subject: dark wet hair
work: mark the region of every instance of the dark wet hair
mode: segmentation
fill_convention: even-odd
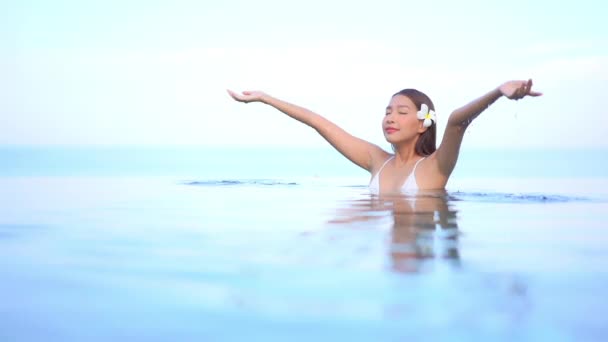
[[[415,146],[415,152],[420,155],[427,156],[435,152],[436,148],[436,122],[433,122],[431,126],[427,128],[427,130],[421,134]],[[430,110],[435,110],[434,104],[427,95],[415,89],[403,89],[392,96],[401,95],[408,97],[416,106],[419,111],[422,104],[426,104]]]

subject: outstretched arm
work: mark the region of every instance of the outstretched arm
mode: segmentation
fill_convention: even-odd
[[[532,80],[526,81],[509,81],[479,98],[454,111],[449,118],[442,141],[435,154],[440,173],[447,177],[451,174],[456,164],[462,140],[467,127],[474,119],[493,103],[501,97],[504,96],[510,99],[518,100],[527,96],[539,96],[543,94],[532,90]]]
[[[364,140],[355,137],[350,134],[332,122],[321,116],[307,109],[281,100],[259,91],[246,91],[240,94],[227,90],[231,97],[237,101],[246,103],[253,102],[261,102],[271,106],[291,117],[313,128],[337,150],[355,164],[371,172],[374,161],[380,158],[386,154],[381,148]]]

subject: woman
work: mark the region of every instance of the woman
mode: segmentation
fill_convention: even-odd
[[[436,132],[436,119],[433,103],[427,95],[415,89],[405,89],[393,95],[386,109],[386,114],[382,123],[385,138],[392,145],[394,154],[388,153],[376,145],[353,136],[348,133],[335,124],[314,112],[278,99],[259,91],[245,91],[240,94],[227,90],[234,100],[241,102],[262,102],[313,128],[344,156],[357,165],[369,171],[372,176],[370,183],[370,190],[377,194],[415,193],[419,190],[444,189],[457,161],[460,147],[466,129],[473,120],[490,105],[502,96],[516,100],[529,96],[538,96],[542,94],[532,90],[532,80],[523,81],[518,80],[507,82],[479,98],[456,110],[449,117],[440,147],[435,148]]]

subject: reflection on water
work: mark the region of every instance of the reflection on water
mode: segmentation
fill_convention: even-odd
[[[390,234],[391,240],[389,246],[391,269],[398,272],[415,272],[422,271],[430,263],[426,261],[441,260],[441,265],[446,264],[458,268],[460,260],[458,246],[458,238],[459,234],[456,211],[449,202],[450,198],[445,190],[420,193],[416,195],[388,196],[374,196],[353,202],[342,212],[340,217],[331,221],[332,223],[351,224],[364,221],[368,224],[373,220],[383,220],[387,218],[392,221]]]
[[[457,265],[459,260],[458,243],[458,228],[455,211],[450,209],[445,192],[437,194],[428,194],[412,197],[399,197],[388,201],[392,207],[392,212],[394,221],[392,229],[391,257],[393,270],[407,272],[420,270],[424,260],[433,259],[440,259],[449,260],[451,264]]]
[[[608,238],[605,232],[606,202],[569,200],[561,202],[550,196],[511,195],[506,193],[441,192],[399,197],[372,197],[360,187],[347,187],[303,180],[267,182],[242,180],[200,182],[192,187],[161,179],[22,178],[0,180],[0,341],[42,340],[109,341],[136,335],[138,340],[294,340],[352,340],[377,341],[426,340],[539,341],[600,340],[607,335],[604,294],[608,286]]]

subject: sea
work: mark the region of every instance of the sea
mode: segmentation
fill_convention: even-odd
[[[608,333],[608,149],[464,149],[446,190],[412,195],[381,197],[371,195],[367,187],[370,176],[329,147],[248,146],[244,147],[108,146],[0,146],[0,341],[454,341],[607,341]]]

